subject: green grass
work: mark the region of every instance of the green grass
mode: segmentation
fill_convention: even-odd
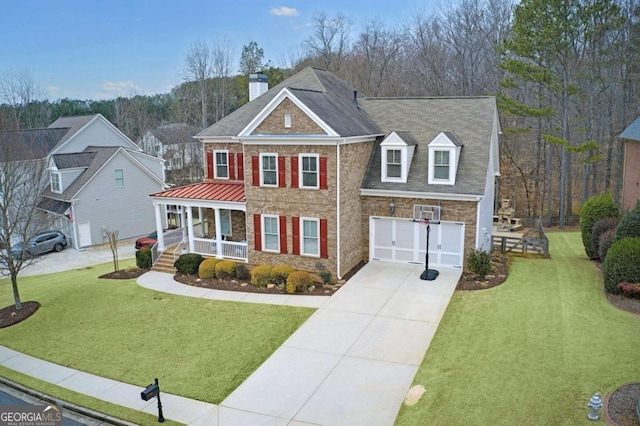
[[[414,407],[403,406],[396,421],[400,425],[567,425],[592,424],[586,417],[588,399],[597,390],[603,396],[623,384],[640,381],[640,317],[622,311],[609,304],[603,294],[601,274],[596,266],[586,258],[579,233],[549,233],[551,259],[513,258],[509,276],[503,285],[489,290],[455,293],[414,381],[426,387],[426,393]]]
[[[0,344],[42,359],[90,373],[144,387],[158,376],[165,392],[218,404],[241,383],[311,315],[314,309],[257,304],[225,302],[178,296],[144,289],[133,280],[104,280],[96,277],[111,270],[111,263],[91,268],[54,274],[20,278],[19,285],[22,301],[35,300],[42,305],[34,316],[17,325],[0,330]],[[0,284],[0,307],[13,304],[10,282],[4,279]]]

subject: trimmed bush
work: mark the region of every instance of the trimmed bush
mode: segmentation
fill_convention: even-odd
[[[615,242],[624,238],[635,237],[640,237],[640,199],[636,204],[635,208],[631,210],[623,216],[618,225],[616,231]]]
[[[273,283],[278,285],[286,283],[287,278],[291,273],[295,271],[295,268],[285,264],[281,264],[273,267],[271,272],[272,276]]]
[[[259,265],[251,270],[251,284],[257,287],[264,287],[271,282],[272,278],[271,277],[271,273],[272,267],[268,265]]]
[[[311,276],[308,272],[304,271],[295,271],[290,274],[287,279],[286,284],[286,292],[289,294],[293,294],[297,292],[302,292],[306,291],[309,286],[313,284],[313,280]]]
[[[468,268],[477,275],[482,281],[491,270],[491,257],[489,253],[485,251],[479,250],[475,250],[469,253],[467,261]]]
[[[605,257],[600,257],[600,239],[602,235],[606,232],[610,230],[615,230],[619,220],[618,218],[603,218],[596,221],[592,229],[591,249],[595,257],[603,261]],[[604,253],[606,254],[606,250]]]
[[[609,292],[614,293],[618,293],[618,284],[623,282],[640,283],[640,237],[635,238],[627,238],[614,242],[607,254],[603,266],[603,272],[605,289]]]
[[[236,271],[237,265],[234,261],[228,260],[223,260],[218,263],[215,267],[215,273],[217,278],[222,279],[228,279],[236,277]]]
[[[194,253],[187,253],[182,255],[174,262],[174,266],[179,274],[192,275],[197,273],[200,265],[204,259],[201,255]]]
[[[249,271],[245,265],[243,264],[238,264],[236,268],[236,277],[241,280],[247,280],[251,278]]]
[[[211,258],[207,258],[202,261],[199,266],[198,270],[198,274],[199,278],[206,279],[214,278],[216,275],[216,266],[220,261],[219,259]]]
[[[610,229],[601,235],[600,237],[598,249],[598,255],[600,259],[604,262],[607,254],[614,240],[615,236],[615,229]]]
[[[593,252],[591,242],[593,226],[598,220],[609,217],[619,217],[619,210],[610,193],[604,193],[604,194],[593,196],[586,201],[582,207],[580,217],[580,223],[582,239],[586,254],[592,259],[597,258],[597,253]]]
[[[327,284],[331,283],[333,277],[332,276],[331,272],[327,270],[324,270],[319,273],[319,276],[322,278],[323,284]]]
[[[139,268],[143,269],[147,269],[151,268],[152,264],[152,253],[150,248],[143,248],[136,251],[135,258],[136,256],[136,264]]]
[[[640,299],[640,284],[636,284],[627,282],[623,282],[618,285],[618,289],[620,293],[626,297]]]

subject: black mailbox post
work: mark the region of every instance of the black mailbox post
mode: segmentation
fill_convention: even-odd
[[[158,422],[163,423],[165,420],[163,416],[161,401],[160,398],[160,390],[159,385],[157,377],[155,380],[155,384],[151,384],[146,387],[141,393],[141,400],[147,401],[157,396],[158,406]]]

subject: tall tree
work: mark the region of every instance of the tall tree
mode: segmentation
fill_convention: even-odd
[[[200,103],[200,112],[202,129],[208,126],[207,107],[209,88],[209,80],[212,76],[213,72],[213,55],[211,49],[208,44],[201,40],[194,41],[189,49],[185,59],[185,80],[197,83],[197,93]]]
[[[332,72],[339,74],[342,66],[348,54],[351,25],[350,20],[340,13],[333,17],[329,17],[326,13],[321,12],[313,15],[313,34],[304,42],[311,56],[318,62],[320,66]]]
[[[11,107],[12,117],[12,128],[16,129],[36,127],[36,117],[28,116],[28,107],[32,102],[37,101],[43,96],[43,91],[38,87],[28,67],[20,69],[8,71],[0,80],[0,103],[4,102]]]
[[[240,60],[239,70],[242,75],[247,75],[261,71],[268,67],[269,63],[264,61],[264,50],[258,46],[257,42],[252,41],[247,45],[243,45]]]

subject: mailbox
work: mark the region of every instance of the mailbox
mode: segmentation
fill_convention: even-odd
[[[150,384],[146,389],[141,392],[141,399],[145,401],[147,401],[155,397],[159,394],[159,388],[158,384]]]

